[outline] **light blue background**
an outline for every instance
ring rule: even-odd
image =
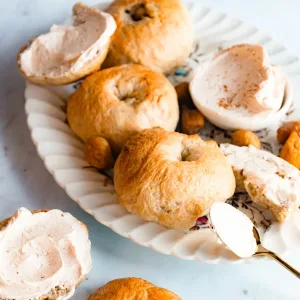
[[[92,242],[93,270],[79,287],[73,299],[77,300],[86,299],[87,295],[111,279],[128,276],[138,276],[151,281],[156,284],[170,289],[179,294],[184,300],[215,299],[268,299],[279,300],[300,299],[299,281],[273,262],[259,262],[254,265],[208,265],[190,261],[182,261],[176,258],[162,255],[137,245],[130,241],[121,237],[96,221],[77,206],[54,181],[39,158],[31,141],[25,118],[23,93],[24,83],[16,68],[15,59],[19,47],[31,37],[48,29],[51,24],[62,22],[70,13],[71,8],[75,1],[51,0],[0,0],[0,156],[0,220],[10,215],[19,207],[24,206],[30,209],[47,208],[57,208],[68,211],[88,225]],[[293,53],[300,53],[300,40],[299,36],[300,20],[300,0],[255,0],[249,1],[235,0],[207,0],[200,3],[228,13],[258,27],[284,44]],[[288,259],[300,268],[300,254]],[[97,4],[97,0],[83,1],[88,4]]]

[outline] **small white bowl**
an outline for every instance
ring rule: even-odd
[[[213,111],[208,108],[201,103],[201,91],[197,90],[196,81],[197,83],[198,76],[202,75],[201,72],[196,72],[195,76],[190,83],[189,88],[191,96],[195,105],[198,109],[210,122],[216,126],[225,130],[231,130],[244,129],[254,131],[265,129],[277,124],[284,118],[290,107],[292,103],[292,88],[290,83],[287,78],[286,81],[285,92],[283,102],[281,107],[278,111],[273,113],[265,112],[257,114],[253,116],[246,116],[241,114],[240,116],[234,115],[235,116],[230,116],[222,114],[222,110],[218,111]]]

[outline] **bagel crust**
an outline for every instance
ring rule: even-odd
[[[139,278],[124,278],[111,281],[99,289],[87,299],[89,300],[129,300],[133,299],[146,300],[180,300],[182,299],[172,292],[162,288],[158,287],[147,281]]]
[[[194,38],[194,33],[192,19],[187,10],[182,4],[180,0],[116,0],[111,4],[107,10],[115,19],[117,26],[115,33],[112,38],[112,42],[107,56],[104,62],[104,67],[110,67],[123,64],[132,63],[145,65],[155,71],[168,74],[175,70],[177,67],[182,65],[191,52]]]
[[[179,111],[176,93],[174,88],[170,82],[161,74],[152,71],[145,67],[137,65],[124,65],[100,71],[86,78],[79,89],[69,98],[67,112],[68,121],[73,131],[84,141],[93,136],[101,136],[107,140],[115,153],[119,153],[129,137],[143,129],[159,126],[171,131],[175,130],[179,117]]]
[[[168,132],[160,128],[145,129],[129,139],[118,158],[114,168],[114,184],[121,204],[130,212],[146,220],[155,222],[169,228],[178,229],[188,229],[195,225],[197,218],[207,213],[214,202],[224,202],[233,195],[235,188],[235,178],[231,167],[227,159],[221,151],[216,142],[212,141],[205,142],[197,135],[187,135],[174,132]]]

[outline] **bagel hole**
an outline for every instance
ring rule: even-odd
[[[181,161],[188,161],[188,157],[190,153],[189,152],[187,149],[183,149],[181,152]]]
[[[130,104],[131,104],[136,101],[136,98],[134,97],[129,96],[131,95],[123,95],[120,97],[119,98],[120,101],[124,101]]]
[[[135,5],[129,9],[126,9],[125,12],[126,14],[130,15],[131,19],[136,22],[138,22],[144,19],[145,18],[152,18],[152,17],[146,7],[145,4],[139,4]]]
[[[146,80],[137,77],[133,77],[133,78],[128,79],[118,82],[114,82],[113,88],[113,92],[116,97],[117,97],[119,101],[123,101],[130,105],[137,105],[141,102],[144,101],[147,96],[147,88],[148,86]]]
[[[180,156],[181,156],[181,161],[185,161],[192,162],[196,161],[202,156],[203,148],[203,141],[200,139],[190,138],[182,140]]]
[[[182,161],[186,161],[190,162],[197,161],[199,158],[201,154],[200,155],[199,149],[192,149],[186,148],[181,151],[179,160]]]
[[[129,93],[120,93],[120,92],[116,87],[116,91],[117,90],[115,94],[119,100],[119,101],[123,101],[127,103],[127,104],[131,104],[135,103],[137,99],[136,98],[134,95],[130,95]]]
[[[136,98],[128,92],[125,92],[124,89],[119,88],[117,85],[115,86],[114,87],[114,93],[116,97],[117,97],[119,101],[124,101],[130,104],[131,104],[136,101]]]
[[[199,154],[197,150],[197,149],[190,148],[186,147],[187,148],[183,148],[181,152],[181,159],[179,160],[184,161],[188,161],[190,162],[195,161],[199,158]]]

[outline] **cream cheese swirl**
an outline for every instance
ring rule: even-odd
[[[107,13],[103,12],[96,8],[89,8],[84,6],[79,3],[74,6],[73,11],[74,13],[72,26],[66,25],[53,25],[48,33],[38,36],[32,43],[28,49],[21,53],[20,58],[21,70],[28,76],[37,76],[46,75],[50,77],[60,76],[68,72],[74,72],[81,69],[88,63],[96,59],[106,48],[108,43],[116,28],[115,22],[112,16]]]
[[[12,299],[19,300],[38,299],[49,292],[56,287],[69,290],[67,294],[62,299],[67,299],[73,295],[76,286],[91,269],[91,256],[90,252],[91,244],[88,237],[88,232],[84,225],[68,213],[64,213],[58,210],[51,210],[47,212],[41,212],[32,214],[28,209],[20,208],[10,219],[8,225],[0,231],[0,299]]]
[[[204,61],[197,70],[190,86],[191,95],[197,108],[214,124],[225,129],[246,129],[253,130],[264,126],[264,120],[276,114],[281,108],[283,103],[286,83],[286,78],[281,69],[277,66],[272,65],[269,57],[265,49],[259,45],[240,44],[218,52]]]

